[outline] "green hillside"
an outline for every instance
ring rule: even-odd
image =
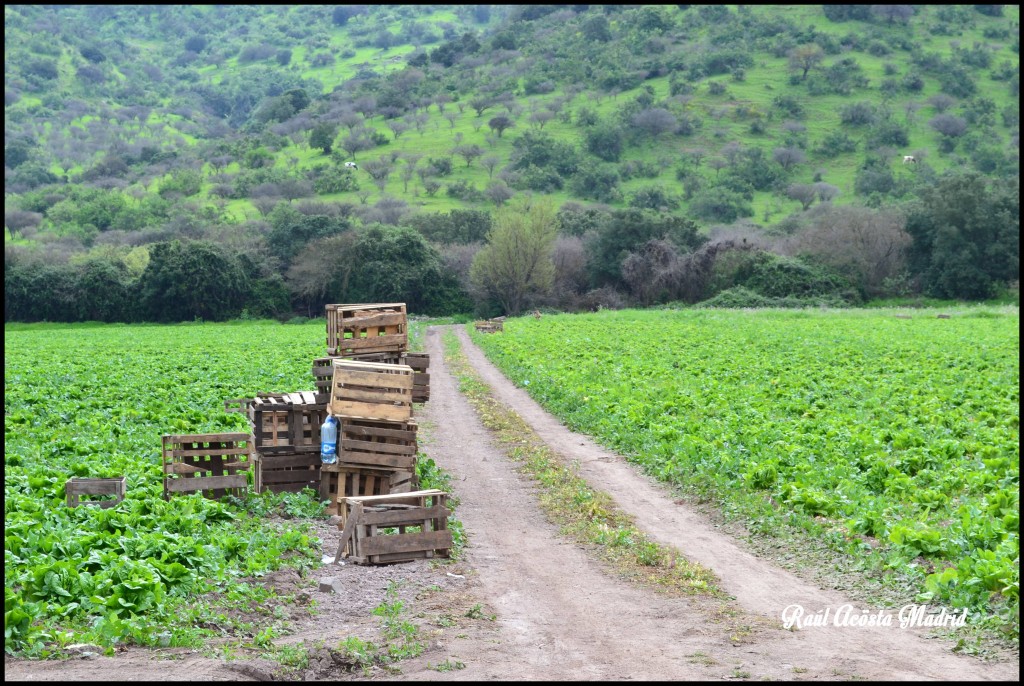
[[[594,267],[639,252],[640,239],[611,256],[594,253],[595,236],[633,211],[694,224],[703,235],[759,236],[759,246],[779,256],[801,257],[777,237],[798,235],[806,247],[812,225],[850,223],[846,206],[888,218],[921,200],[948,176],[967,173],[998,198],[1016,185],[1019,172],[1019,8],[1015,6],[589,6],[22,6],[5,6],[5,223],[8,260],[49,268],[91,262],[112,262],[123,284],[142,276],[149,245],[177,238],[206,240],[249,260],[241,269],[266,297],[248,309],[315,311],[319,303],[358,295],[326,284],[319,295],[291,269],[311,262],[302,249],[372,225],[413,229],[431,242],[424,249],[452,282],[434,310],[495,306],[470,283],[466,252],[442,247],[482,242],[494,211],[527,198],[550,197],[559,212],[560,255],[580,251],[569,239],[586,244],[588,263],[582,275],[559,270],[563,288],[538,292],[535,304],[581,308],[586,292],[607,287],[643,301],[624,275]],[[950,266],[932,254],[933,242],[916,237],[908,268],[888,274],[890,289],[850,281],[862,298],[923,292],[941,297],[992,297],[1019,272],[1019,247],[989,235],[1009,263],[993,274],[958,276],[981,284],[963,292],[939,285]],[[46,318],[59,302],[11,317]],[[680,299],[680,290],[666,287],[653,300]]]

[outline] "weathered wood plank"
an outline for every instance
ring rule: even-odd
[[[415,455],[418,447],[414,444],[402,444],[372,441],[362,441],[343,438],[341,442],[343,451],[362,452],[387,453],[401,455]]]
[[[358,542],[359,554],[369,556],[393,553],[401,553],[451,548],[453,540],[451,531],[447,530],[435,531],[401,535],[380,535],[368,537]]]
[[[364,511],[362,515],[362,522],[366,524],[375,524],[379,526],[389,526],[403,524],[408,526],[413,519],[446,519],[452,513],[448,508],[441,506],[434,506],[429,508],[416,508],[412,510],[406,509],[380,512]]]
[[[365,370],[341,364],[334,364],[334,385],[345,387],[351,386],[375,388],[385,388],[411,391],[413,384],[413,372],[410,367],[403,365],[387,365],[392,369],[383,369],[377,370],[369,369]],[[349,363],[362,365],[366,363]]]
[[[203,490],[234,488],[245,488],[247,484],[247,475],[242,474],[228,475],[205,477],[170,479],[165,479],[165,486],[168,491],[176,493],[183,492],[193,492]]]
[[[332,413],[344,417],[375,419],[384,419],[398,421],[402,421],[410,418],[412,413],[411,404],[406,406],[355,402],[350,402],[336,399],[332,404]]]

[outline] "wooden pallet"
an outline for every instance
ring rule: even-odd
[[[485,333],[503,332],[503,321],[493,321],[487,320],[485,321],[476,321],[474,325],[476,330]]]
[[[168,499],[174,494],[201,492],[205,497],[220,498],[227,494],[241,496],[247,490],[253,455],[252,436],[246,433],[223,433],[219,434],[163,435],[164,498]]]
[[[372,362],[387,364],[403,364],[409,366],[413,369],[413,403],[422,403],[429,400],[429,386],[430,378],[427,372],[429,365],[429,353],[393,353],[374,353],[318,358],[314,360],[311,371],[314,378],[314,383],[318,393],[329,393],[333,378],[333,370],[332,361],[339,358],[353,361]]]
[[[449,557],[453,541],[446,521],[450,513],[447,505],[448,493],[432,489],[399,494],[372,496],[346,497],[341,502],[341,537],[335,559],[337,563],[343,556],[358,564],[382,564],[437,557]],[[385,531],[396,529],[396,534]]]
[[[358,465],[370,468],[410,471],[414,470],[418,448],[417,441],[418,426],[415,420],[399,421],[341,418],[339,422],[338,447],[338,462]]]
[[[344,360],[339,358],[332,361],[334,369],[332,380],[332,386],[328,408],[333,416],[341,417],[407,421],[412,415],[413,370],[409,366]]]
[[[405,303],[382,304],[326,305],[327,329],[327,355],[343,355],[388,352],[403,352],[408,344],[406,309]]]
[[[93,478],[73,477],[66,482],[65,487],[67,507],[74,508],[81,505],[98,507],[104,509],[114,507],[124,500],[126,492],[126,476],[112,478]],[[113,499],[105,497],[101,499],[86,499],[81,496],[109,496]]]
[[[269,491],[276,493],[286,492],[296,493],[307,487],[318,492],[321,481],[321,460],[319,452],[277,453],[267,453],[257,451],[255,463],[255,484],[258,493]]]

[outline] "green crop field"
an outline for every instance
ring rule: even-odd
[[[1018,529],[1019,425],[1019,314],[1012,310],[968,310],[940,320],[934,311],[917,311],[907,320],[890,311],[625,311],[515,319],[506,322],[503,335],[472,334],[507,375],[573,429],[590,435],[659,478],[717,502],[726,514],[739,514],[753,535],[805,534],[853,557],[861,566],[900,580],[919,600],[1003,615],[1016,632],[1019,585]]]
[[[268,507],[289,508],[289,514],[317,515],[322,510],[315,500],[268,494],[241,502],[207,500],[195,495],[163,500],[161,435],[248,431],[245,415],[225,413],[224,400],[268,392],[313,390],[312,360],[325,354],[325,321],[315,320],[307,324],[283,325],[273,322],[164,326],[130,325],[34,325],[5,327],[5,648],[40,656],[73,642],[156,644],[160,633],[170,631],[172,645],[193,645],[201,638],[219,634],[199,624],[230,626],[208,599],[219,596],[221,604],[260,602],[267,590],[243,580],[282,565],[318,566],[319,552],[299,519],[287,527],[266,522]],[[64,486],[71,477],[127,477],[127,499],[115,509],[66,508]]]

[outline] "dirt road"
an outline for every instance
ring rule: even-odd
[[[806,627],[798,631],[783,630],[779,617],[788,605],[801,605],[810,614],[828,609],[834,614],[846,603],[878,613],[832,591],[824,591],[765,560],[753,556],[701,515],[676,502],[664,488],[640,475],[620,457],[566,429],[496,370],[456,327],[469,360],[501,400],[512,408],[557,452],[576,462],[593,487],[608,492],[654,538],[715,571],[753,629],[744,636],[730,636],[714,613],[719,605],[703,600],[671,598],[617,579],[583,550],[560,536],[540,511],[531,485],[493,443],[445,365],[441,344],[442,327],[430,329],[426,336],[426,351],[431,355],[431,398],[419,415],[424,435],[420,449],[453,474],[453,489],[462,502],[457,510],[471,544],[456,568],[409,564],[368,570],[348,567],[332,572],[352,583],[352,594],[358,594],[358,612],[351,611],[357,595],[318,598],[324,602],[320,615],[297,620],[296,632],[279,643],[325,638],[328,645],[355,631],[375,631],[369,611],[382,598],[388,580],[402,580],[404,596],[429,645],[422,656],[401,663],[402,674],[389,676],[408,680],[477,679],[542,680],[652,679],[673,680],[1019,680],[1017,662],[988,663],[952,652],[948,641],[930,640],[919,630],[898,627]],[[153,660],[157,654],[139,649],[110,657],[61,664],[6,660],[6,680],[129,679],[251,680],[274,675],[272,665],[249,656],[232,664],[180,650],[173,660]],[[360,678],[331,668],[315,656],[305,678]],[[324,549],[333,551],[338,532],[324,525]],[[464,665],[464,668],[438,672],[439,663]],[[452,628],[440,616],[459,618]]]

